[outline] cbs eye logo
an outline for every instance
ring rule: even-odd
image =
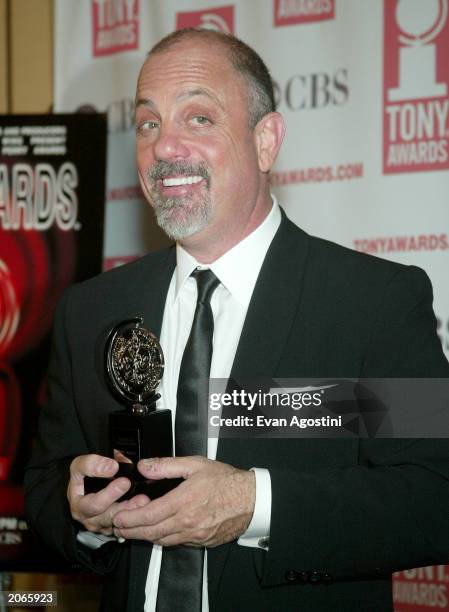
[[[225,33],[230,33],[230,30],[225,20],[220,15],[212,13],[206,13],[201,16],[200,23],[200,27],[224,32]]]
[[[220,31],[226,33],[234,33],[234,5],[229,5],[218,8],[212,8],[195,11],[181,12],[177,14],[176,25],[177,30],[188,27],[197,27]]]

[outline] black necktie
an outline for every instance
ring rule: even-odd
[[[197,303],[190,333],[181,362],[177,393],[177,405],[175,425],[175,442],[176,456],[207,455],[207,423],[209,380],[212,351],[212,344],[214,324],[210,300],[219,282],[211,270],[196,270],[191,274],[196,279],[198,291]],[[163,550],[156,609],[157,612],[202,612],[202,585],[204,549],[184,547],[168,547]]]

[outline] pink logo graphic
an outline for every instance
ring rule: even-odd
[[[276,27],[294,24],[301,24],[334,19],[335,15],[335,0],[274,0],[274,25]]]
[[[129,50],[138,49],[139,41],[139,0],[92,0],[93,46],[93,56],[103,56]]]
[[[234,33],[234,5],[197,11],[181,12],[177,14],[176,30],[189,27],[198,27],[221,31],[227,33]]]
[[[443,611],[448,610],[449,601],[448,596],[447,585],[449,581],[449,566],[438,565],[436,566],[426,567],[401,571],[393,575],[393,598],[395,610],[407,610],[407,612],[425,612],[433,609],[437,609]]]
[[[449,168],[448,140],[449,124],[449,37],[448,0],[392,0],[384,0],[384,117],[384,173],[414,172]]]

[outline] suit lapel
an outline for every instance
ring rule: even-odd
[[[164,307],[169,286],[176,263],[176,258],[175,249],[171,248],[165,252],[165,257],[157,260],[157,265],[148,255],[148,263],[143,259],[142,266],[139,270],[127,293],[123,303],[123,308],[127,310],[128,316],[143,316],[144,320],[144,327],[147,328],[159,338],[161,330]]]
[[[281,224],[271,244],[266,256],[253,292],[230,376],[234,378],[269,377],[273,375],[280,359],[299,305],[307,252],[307,235],[287,219],[284,212]]]
[[[282,212],[283,218],[266,256],[253,292],[231,372],[231,378],[235,381],[249,381],[274,377],[292,326],[299,308],[308,248],[308,235],[287,219],[286,215]],[[218,591],[221,574],[231,545],[223,545],[208,551],[209,577],[209,593],[212,610]],[[246,451],[248,446],[243,439],[219,439],[217,455],[217,459],[232,464],[246,465]]]

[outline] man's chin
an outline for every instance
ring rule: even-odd
[[[159,226],[167,235],[171,239],[177,241],[181,241],[195,235],[205,228],[207,224],[207,220],[203,219],[197,221],[197,222],[176,220],[168,218],[164,215],[156,214],[156,219]]]
[[[183,240],[195,235],[205,228],[209,224],[211,213],[211,203],[206,199],[201,200],[179,199],[164,200],[161,198],[156,198],[152,201],[158,225],[167,235],[170,238],[177,241]]]

